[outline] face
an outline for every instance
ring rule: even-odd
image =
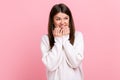
[[[69,25],[69,16],[67,14],[60,12],[56,14],[53,19],[55,27],[64,28],[64,27],[68,27]]]

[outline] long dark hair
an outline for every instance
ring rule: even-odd
[[[69,39],[71,44],[73,45],[74,41],[74,39],[75,35],[74,37],[75,30],[74,23],[71,11],[70,10],[65,4],[61,3],[59,4],[55,4],[52,8],[49,15],[48,28],[48,35],[50,46],[51,49],[54,45],[54,41],[55,43],[54,38],[52,31],[55,26],[54,25],[53,19],[56,14],[60,12],[67,14],[70,18],[69,23],[70,33],[69,37],[70,35]]]

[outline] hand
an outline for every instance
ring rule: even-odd
[[[56,37],[61,37],[62,35],[62,29],[58,27],[57,27],[55,28],[54,28],[53,32],[53,36]]]
[[[62,35],[66,35],[70,34],[70,30],[69,27],[65,27],[63,28],[62,29]]]

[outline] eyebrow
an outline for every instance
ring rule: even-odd
[[[54,17],[56,18],[60,18],[62,17],[56,16]],[[69,18],[69,16],[65,16],[64,18],[67,18],[65,17]]]

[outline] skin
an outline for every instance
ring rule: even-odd
[[[70,33],[69,26],[69,16],[67,14],[60,12],[56,14],[53,19],[55,27],[53,31],[53,36],[56,37],[61,37],[65,35],[68,35]]]

